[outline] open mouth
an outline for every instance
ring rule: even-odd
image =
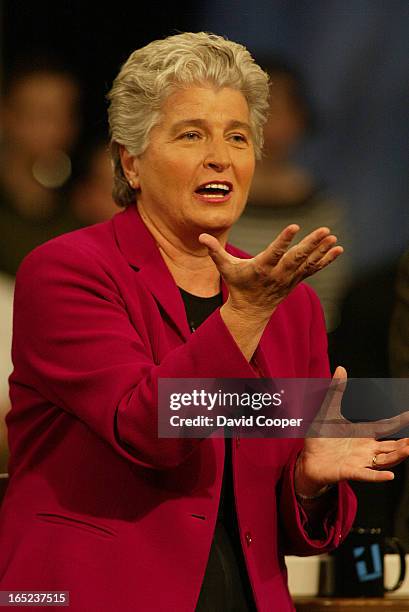
[[[202,198],[208,200],[223,200],[227,198],[231,193],[233,189],[232,184],[226,181],[220,182],[213,182],[215,181],[201,184],[194,192]]]

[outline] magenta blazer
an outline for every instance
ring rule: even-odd
[[[166,440],[157,438],[157,383],[159,377],[255,377],[255,369],[247,363],[217,311],[192,335],[189,330],[181,296],[150,234],[143,223],[133,205],[106,222],[59,237],[39,247],[26,258],[19,271],[16,284],[13,350],[14,370],[10,380],[12,409],[8,416],[11,479],[0,515],[0,590],[70,590],[70,612],[193,612],[200,592],[217,517],[224,458],[224,440],[211,437],[203,440]],[[284,554],[314,555],[334,548],[349,531],[355,512],[355,498],[346,483],[340,483],[337,503],[324,521],[325,539],[311,541],[303,527],[306,518],[296,501],[293,484],[293,465],[302,443],[297,440],[242,439],[233,444],[233,465],[238,519],[247,568],[259,611],[293,611],[287,586]],[[266,377],[329,377],[325,331],[319,302],[312,290],[300,284],[276,310],[256,352],[254,362]]]

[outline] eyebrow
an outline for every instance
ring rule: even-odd
[[[208,122],[205,120],[197,118],[188,119],[179,121],[174,124],[171,128],[172,134],[176,134],[179,130],[185,127],[191,126],[195,126],[199,127],[204,128],[208,127]],[[248,123],[236,120],[230,120],[227,125],[227,129],[243,129],[250,133],[251,133],[251,128]]]

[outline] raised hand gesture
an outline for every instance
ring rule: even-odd
[[[409,424],[409,410],[395,417],[369,422],[355,423],[344,418],[341,412],[341,403],[347,381],[345,368],[337,367],[331,385],[321,409],[316,416],[307,434],[303,450],[299,457],[296,468],[296,479],[295,484],[297,492],[308,496],[316,494],[323,486],[345,480],[380,482],[392,480],[395,474],[389,469],[409,457],[409,439],[379,441],[379,439],[397,432]]]
[[[242,259],[227,253],[216,238],[208,234],[200,234],[199,241],[207,247],[210,255],[229,289],[229,298],[220,310],[224,321],[246,358],[250,361],[266,325],[276,307],[298,283],[327,266],[343,252],[342,246],[336,246],[337,238],[330,234],[330,229],[323,227],[315,230],[294,246],[289,246],[299,229],[298,225],[290,225],[282,231],[274,241],[262,252],[250,259]]]

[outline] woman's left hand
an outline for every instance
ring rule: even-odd
[[[333,384],[330,390],[323,420],[321,410],[317,418],[319,433],[318,437],[306,437],[303,450],[298,459],[295,472],[295,488],[297,493],[308,496],[314,496],[326,485],[345,480],[380,482],[392,480],[395,474],[389,469],[398,464],[409,456],[409,438],[394,440],[379,441],[376,439],[393,434],[409,424],[409,412],[405,412],[398,416],[369,423],[352,423],[344,418],[341,413],[341,400],[346,384],[346,372],[344,368],[337,367],[332,382],[342,379],[342,385]],[[317,435],[317,427],[313,432]],[[343,437],[334,437],[335,434]]]

